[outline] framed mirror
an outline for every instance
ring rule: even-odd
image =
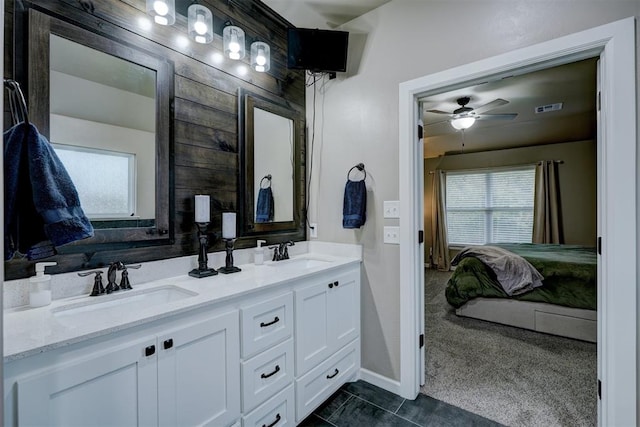
[[[170,184],[172,169],[170,162],[171,108],[173,93],[173,64],[122,41],[102,36],[29,8],[26,77],[30,118],[42,134],[48,138],[73,180],[79,195],[82,207],[94,226],[95,237],[60,247],[59,253],[81,252],[92,246],[115,247],[170,243],[173,233],[170,212]]]
[[[259,95],[240,89],[238,94],[239,104],[239,122],[242,171],[240,182],[241,204],[241,234],[247,235],[304,230],[303,218],[304,182],[303,168],[301,161],[304,157],[304,122],[302,113],[282,104],[277,103]]]

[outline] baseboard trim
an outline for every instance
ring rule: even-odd
[[[364,381],[398,395],[401,395],[401,389],[400,382],[381,375],[367,369],[361,368],[360,371],[360,379]]]

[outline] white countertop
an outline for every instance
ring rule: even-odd
[[[341,245],[343,250],[331,251],[332,244],[309,246],[313,252],[292,256],[292,259],[317,259],[329,262],[318,262],[311,266],[292,263],[288,266],[289,261],[267,262],[263,265],[240,264],[241,272],[230,274],[222,274],[200,279],[191,277],[186,274],[162,279],[136,286],[130,291],[119,291],[109,295],[90,297],[85,295],[55,300],[48,306],[33,308],[26,306],[4,310],[4,359],[5,363],[79,342],[91,338],[105,335],[195,309],[270,288],[289,281],[352,264],[362,262],[361,248],[357,246],[357,250],[344,250],[344,246],[356,245]],[[118,299],[126,302],[127,298],[155,289],[172,285],[195,294],[178,300],[160,303],[145,308],[132,310],[113,304],[109,309],[109,323],[98,315],[92,317],[92,310],[88,308],[80,320],[75,313],[73,320],[54,314],[70,305],[74,307]]]

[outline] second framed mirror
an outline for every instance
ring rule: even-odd
[[[302,113],[282,104],[277,103],[253,93],[240,89],[238,94],[239,104],[239,127],[242,167],[240,183],[241,211],[241,231],[243,235],[264,234],[262,233],[293,231],[305,227],[302,223],[302,201],[304,190],[301,157],[304,134],[304,122]]]

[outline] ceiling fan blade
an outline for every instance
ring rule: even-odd
[[[442,114],[451,115],[451,113],[450,112],[446,112],[439,110],[427,110],[424,112],[438,114]]]
[[[425,123],[424,125],[425,127],[434,125],[447,122],[450,122],[450,119],[446,119],[442,120],[430,123]]]
[[[479,107],[474,109],[475,114],[480,114],[491,110],[507,104],[509,103],[509,101],[499,98],[492,101]]]
[[[516,113],[509,113],[507,114],[484,114],[480,116],[477,117],[478,120],[511,120],[517,117],[519,115]]]

